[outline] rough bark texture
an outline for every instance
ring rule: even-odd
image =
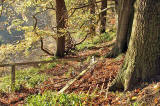
[[[117,34],[116,43],[114,47],[111,52],[106,56],[108,57],[115,57],[121,53],[127,52],[125,51],[127,50],[130,37],[131,33],[133,20],[134,12],[133,3],[134,5],[135,0],[120,0],[115,2],[116,7],[116,11],[118,15],[118,21]]]
[[[116,78],[112,83],[110,90],[116,90],[121,88],[125,90],[129,90],[129,89],[134,87],[139,81],[148,81],[153,77],[160,74],[160,64],[159,66],[160,60],[160,0],[136,0],[135,7],[135,16],[132,29],[132,32],[129,44],[129,48],[128,48],[124,63]]]
[[[60,57],[64,57],[65,47],[65,37],[64,32],[63,34],[60,30],[65,28],[66,26],[67,12],[67,11],[64,0],[56,0],[56,15],[57,29],[58,38],[57,39],[57,45],[56,56]]]
[[[100,31],[101,35],[103,33],[105,33],[106,25],[106,19],[107,11],[105,11],[101,13],[101,20]],[[102,0],[101,9],[102,10],[106,9],[107,7],[107,0]]]
[[[96,0],[88,0],[88,2],[90,5],[90,14],[92,15],[90,21],[91,19],[90,24],[91,24],[90,29],[91,37],[93,37],[94,36],[96,32],[95,33],[96,29],[95,26],[93,22],[94,22],[94,18],[93,17],[95,14],[95,4]]]

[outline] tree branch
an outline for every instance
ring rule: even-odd
[[[3,12],[3,8],[4,4],[3,5],[4,1],[5,0],[2,0],[1,3],[2,9],[1,7],[0,13],[0,17],[1,17]]]
[[[43,45],[44,45],[42,37],[40,38],[41,46],[41,50],[45,52],[45,53],[49,55],[54,56],[54,54],[50,52],[48,51],[50,50],[46,50]]]
[[[44,46],[42,45],[44,45],[42,37],[40,37],[41,46],[41,50],[45,52],[45,53],[49,55],[54,56],[54,54],[49,52],[48,50],[44,49]],[[35,15],[33,15],[33,17],[35,20],[33,31],[34,31],[37,36],[39,34],[36,32],[37,24],[37,19]]]
[[[82,43],[87,39],[88,35],[92,34],[91,33],[87,33],[83,40],[82,40],[78,43],[77,43],[73,46],[76,46]]]

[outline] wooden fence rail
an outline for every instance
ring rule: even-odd
[[[55,60],[50,60],[52,61],[42,61],[30,62],[16,63],[4,64],[0,64],[0,67],[11,67],[11,86],[12,92],[15,88],[15,79],[16,81],[15,76],[16,66],[27,65],[32,65],[43,64],[55,62]]]
[[[29,62],[15,63],[4,64],[0,64],[0,67],[11,67],[11,86],[12,92],[15,88],[15,79],[16,81],[15,76],[16,66],[29,65],[34,65],[43,64],[50,63],[58,61],[64,61],[62,62],[67,61],[80,61],[84,59],[85,58],[76,59],[78,58],[71,58],[67,59],[58,59],[47,61],[41,61]]]

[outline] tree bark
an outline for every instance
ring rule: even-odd
[[[95,14],[95,4],[96,0],[88,0],[88,4],[90,5],[90,12],[91,16],[90,23],[90,29],[91,37],[93,37],[95,35],[96,31],[96,29],[94,23],[94,17],[93,17]]]
[[[105,11],[101,13],[101,21],[100,30],[100,34],[105,33],[106,25],[106,19],[107,11]],[[107,0],[102,0],[101,9],[102,10],[106,9],[107,7]]]
[[[108,53],[106,57],[115,57],[121,53],[125,53],[127,51],[128,47],[128,45],[131,33],[133,20],[134,14],[134,10],[133,5],[135,1],[136,0],[120,0],[115,2],[116,7],[116,11],[118,15],[118,20],[117,35],[116,41],[115,45],[110,53],[109,54]]]
[[[59,30],[65,29],[66,25],[67,15],[67,11],[66,7],[65,2],[64,0],[56,0],[56,15],[57,29],[57,34],[58,36],[57,41],[57,45],[56,56],[59,57],[64,57],[65,49],[65,37],[64,32],[63,32]]]
[[[153,77],[160,74],[160,64],[159,66],[160,60],[160,0],[136,0],[135,7],[135,16],[133,24],[131,38],[130,37],[129,47],[127,51],[124,63],[122,67],[114,81],[112,83],[110,90],[115,90],[120,89],[129,90],[135,86],[138,82],[143,81],[148,81]]]

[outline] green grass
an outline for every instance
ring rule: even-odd
[[[82,50],[90,48],[96,46],[90,41],[86,41],[76,47],[77,50]]]
[[[143,105],[137,102],[133,102],[135,103],[131,104],[131,106],[141,106]]]
[[[95,36],[93,39],[93,43],[96,44],[106,42],[113,40],[113,39],[115,36],[115,32],[106,32],[98,36]]]
[[[48,63],[44,65],[40,65],[40,69],[43,70],[55,68],[54,67],[58,64],[55,62],[51,63]]]
[[[115,32],[108,32],[104,33],[100,35],[98,35],[94,37],[91,39],[92,38],[88,39],[81,44],[76,47],[77,50],[82,50],[94,47],[95,46],[98,44],[109,41],[113,40],[113,39],[115,36]]]
[[[88,104],[88,100],[91,99],[89,95],[85,94],[77,94],[73,93],[69,94],[59,94],[55,92],[48,91],[42,94],[34,95],[29,96],[25,101],[25,104],[28,106],[82,106],[86,104],[87,102]]]
[[[52,69],[53,68],[58,64],[55,62],[54,63],[50,63],[38,66],[40,67],[38,68],[32,68],[34,67],[24,70],[16,70],[16,77],[15,90],[18,90],[20,87],[20,85],[23,85],[29,88],[32,88],[40,84],[40,83],[45,81],[45,80],[50,76],[43,73],[40,73],[40,70]],[[0,83],[0,90],[4,91],[5,92],[11,92],[11,77],[12,76],[8,75],[7,76],[0,78],[1,82]]]
[[[40,69],[36,68],[31,68],[27,70],[17,70],[16,73],[16,77],[15,90],[18,90],[20,87],[20,85],[24,85],[29,88],[33,88],[34,87],[47,79],[47,75],[45,74],[39,73]],[[0,84],[0,88],[2,91],[9,92],[11,91],[11,77],[10,75],[8,76],[2,77],[1,80],[2,82]]]

